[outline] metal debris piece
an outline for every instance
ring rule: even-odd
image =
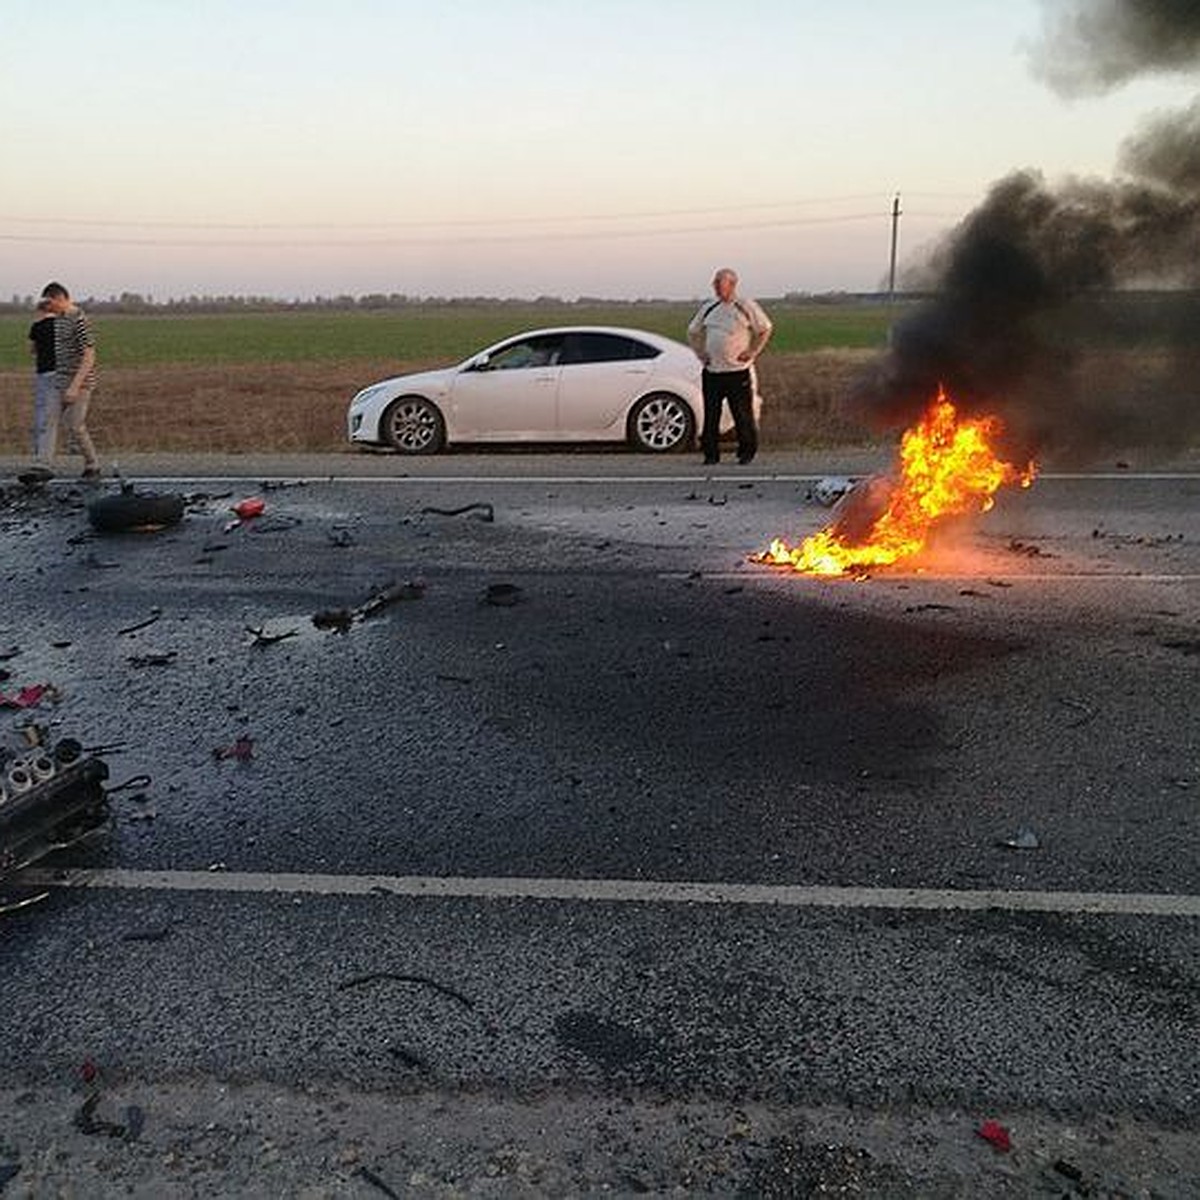
[[[997,844],[1005,848],[1017,850],[1031,850],[1040,848],[1041,843],[1036,833],[1028,827],[1022,827],[1015,834],[1008,838],[1000,840]]]
[[[150,616],[143,620],[126,627],[122,628],[117,631],[117,636],[125,636],[147,628],[160,620],[162,615],[161,609],[156,606],[150,610]]]
[[[132,666],[137,668],[167,666],[172,664],[177,659],[177,651],[151,652],[130,656],[126,661]]]
[[[252,647],[266,647],[299,636],[299,630],[291,628],[278,633],[267,633],[264,627],[255,627],[247,626],[246,631],[253,636]]]
[[[349,529],[342,527],[336,527],[328,532],[328,539],[331,545],[340,548],[346,548],[354,545],[354,539],[352,534]]]
[[[219,761],[234,760],[243,763],[249,762],[254,756],[253,748],[254,740],[251,736],[243,734],[238,737],[232,745],[213,748],[213,758]]]
[[[97,1091],[88,1096],[75,1114],[74,1121],[76,1128],[86,1135],[103,1135],[123,1139],[129,1141],[137,1140],[144,1126],[144,1113],[137,1105],[126,1106],[123,1114],[125,1119],[123,1124],[95,1117],[95,1112],[102,1095]]]
[[[809,491],[809,498],[826,507],[831,507],[852,489],[855,481],[848,476],[828,476],[817,480]]]
[[[334,610],[322,610],[311,617],[314,627],[324,630],[333,630],[337,632],[344,633],[350,629],[354,622],[354,615],[352,610],[343,608]]]
[[[986,1120],[976,1128],[976,1135],[983,1140],[988,1142],[998,1153],[1007,1153],[1012,1147],[1010,1132],[996,1120]]]
[[[401,1200],[400,1194],[393,1190],[382,1178],[369,1168],[364,1165],[359,1165],[354,1173],[377,1189],[391,1200]]]
[[[350,977],[337,985],[337,991],[344,991],[371,983],[383,981],[414,984],[427,987],[446,997],[454,1000],[469,1010],[474,1008],[474,1002],[462,993],[427,976],[416,974],[399,973],[387,971],[377,971]]]
[[[431,506],[426,506],[420,510],[422,515],[436,515],[450,517],[479,513],[477,519],[486,522],[494,522],[494,508],[491,503],[483,502],[474,502],[455,508],[443,508]]]
[[[510,607],[519,604],[523,597],[523,592],[519,585],[503,582],[488,585],[484,595],[484,602],[489,605],[501,607]]]
[[[13,695],[0,694],[0,708],[25,709],[36,707],[46,698],[56,702],[60,697],[60,693],[54,685],[46,683],[25,686]]]
[[[155,925],[132,929],[127,931],[121,935],[121,942],[156,942],[164,940],[171,934],[171,927],[168,923],[163,925]]]
[[[374,593],[365,601],[357,607],[323,610],[313,615],[312,622],[315,627],[345,633],[354,624],[372,618],[386,608],[396,603],[421,599],[425,592],[425,584],[420,580],[389,584]]]

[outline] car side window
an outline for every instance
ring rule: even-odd
[[[572,365],[648,359],[655,357],[660,353],[658,349],[638,340],[620,335],[595,332],[578,332],[567,336],[563,359],[564,365]]]
[[[486,369],[490,371],[532,369],[558,365],[562,355],[564,335],[536,335],[508,345],[489,356]]]

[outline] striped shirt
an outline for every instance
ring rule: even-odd
[[[82,309],[74,306],[71,310],[55,319],[55,345],[57,380],[59,388],[64,391],[71,385],[83,359],[85,350],[96,345],[90,323]],[[88,392],[96,386],[96,371],[94,365],[82,382],[83,389]]]

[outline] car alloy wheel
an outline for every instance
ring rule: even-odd
[[[396,400],[387,411],[386,426],[388,441],[399,452],[409,454],[432,454],[441,448],[444,440],[444,425],[441,415],[433,404],[421,397],[408,397]]]
[[[693,418],[690,408],[681,398],[667,393],[661,393],[648,396],[641,400],[634,411],[631,422],[634,441],[642,449],[657,453],[665,453],[687,444],[692,435]]]

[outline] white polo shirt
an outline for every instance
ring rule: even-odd
[[[745,370],[750,364],[739,360],[739,356],[747,351],[755,338],[768,336],[774,327],[759,304],[751,298],[738,296],[727,302],[716,300],[705,301],[688,326],[688,341],[699,354],[708,356],[707,370],[711,372],[729,372]]]

